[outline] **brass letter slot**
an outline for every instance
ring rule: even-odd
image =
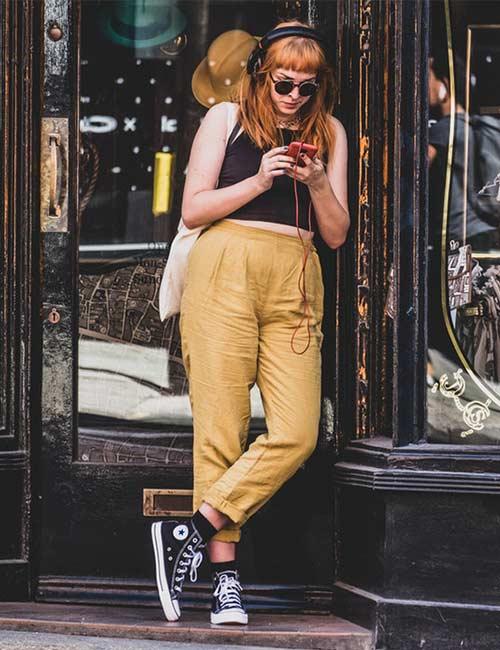
[[[45,118],[42,121],[41,152],[41,173],[40,204],[41,214],[40,219],[42,232],[68,232],[68,224],[67,196],[68,190],[68,118]]]
[[[143,516],[160,517],[169,516],[192,517],[192,501],[193,491],[182,489],[143,489]]]

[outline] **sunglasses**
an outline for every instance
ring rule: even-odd
[[[316,92],[319,87],[319,83],[316,82],[306,81],[299,83],[295,83],[290,80],[276,80],[271,77],[276,92],[281,95],[286,95],[290,93],[296,85],[299,87],[299,94],[302,96],[312,96]]]

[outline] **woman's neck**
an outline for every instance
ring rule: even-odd
[[[279,128],[285,128],[291,130],[297,130],[300,126],[300,117],[297,115],[293,117],[282,117],[278,113],[276,123]]]

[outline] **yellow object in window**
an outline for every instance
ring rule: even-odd
[[[153,203],[152,207],[153,215],[156,217],[162,214],[167,214],[171,211],[173,195],[173,178],[175,158],[175,153],[170,153],[156,152],[155,157],[153,193]]]

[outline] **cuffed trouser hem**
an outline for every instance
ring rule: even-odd
[[[239,526],[243,525],[249,518],[246,513],[242,511],[225,498],[223,495],[217,492],[212,487],[203,497],[203,501],[210,505],[215,509],[229,517],[233,523]]]
[[[237,529],[222,529],[216,533],[210,540],[211,541],[231,542],[238,543],[241,538],[241,530]]]

